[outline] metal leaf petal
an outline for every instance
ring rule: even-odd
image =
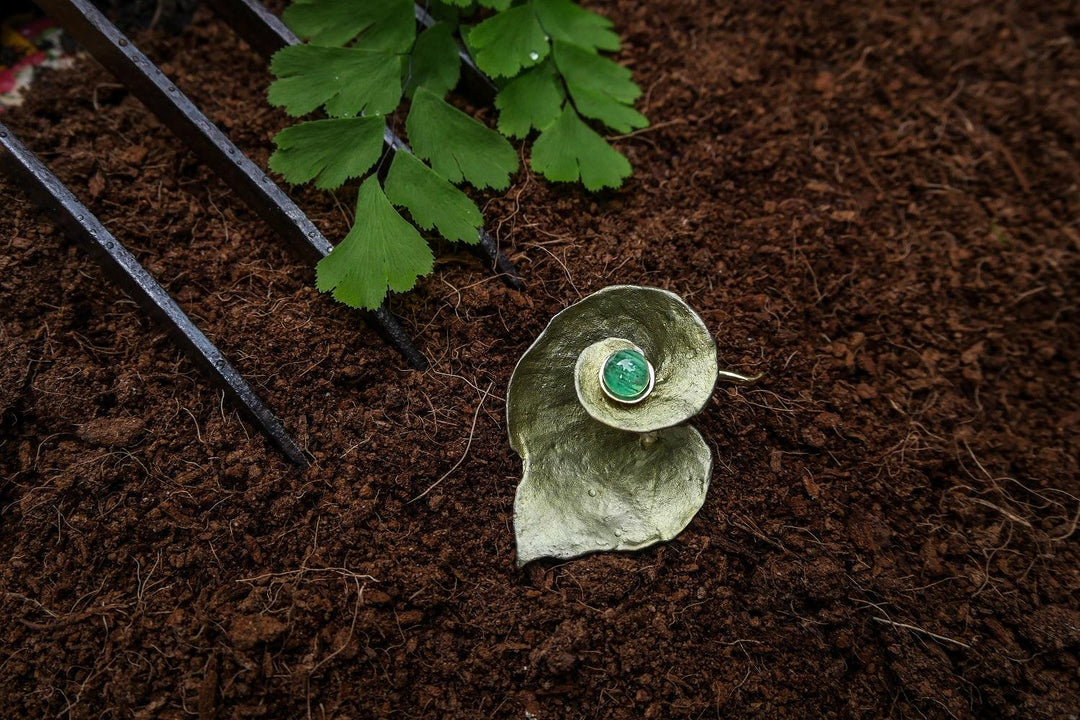
[[[651,443],[638,436],[578,418],[578,422],[566,423],[562,440],[538,449],[535,455],[525,456],[525,471],[515,499],[514,514],[519,566],[539,557],[569,558],[600,550],[634,550],[672,538],[683,530],[703,504],[711,474],[711,452],[698,431],[689,425],[658,431]]]
[[[612,286],[602,290],[559,312],[518,363],[509,392],[517,390],[522,402],[508,403],[511,443],[516,445],[515,431],[528,425],[530,416],[545,413],[545,408],[580,403],[595,420],[625,430],[644,433],[682,423],[701,411],[712,393],[717,377],[716,344],[700,317],[675,294],[662,289],[633,286]],[[628,406],[608,401],[599,388],[599,378],[590,372],[578,379],[573,376],[579,354],[589,346],[606,338],[624,338],[641,348],[656,370],[654,393],[639,403]]]
[[[510,442],[524,460],[524,473],[515,498],[515,525],[519,566],[543,556],[567,558],[599,550],[632,550],[672,538],[683,529],[702,505],[711,475],[711,451],[695,428],[675,426],[700,411],[709,398],[717,376],[715,344],[701,320],[678,296],[660,289],[618,286],[605,289],[560,312],[520,360],[510,383],[507,401]],[[622,406],[607,399],[601,392],[595,362],[577,377],[574,371],[583,350],[606,338],[624,338],[642,349],[656,369],[655,391],[639,404]]]

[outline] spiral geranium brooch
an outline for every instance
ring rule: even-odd
[[[698,430],[684,423],[702,410],[710,397],[718,376],[716,344],[701,318],[678,296],[664,289],[615,285],[604,289],[559,312],[520,360],[511,378],[507,398],[508,428],[511,445],[523,459],[523,476],[515,494],[514,521],[519,567],[539,557],[568,558],[603,550],[633,550],[673,538],[689,523],[704,502],[712,470],[712,453]]]

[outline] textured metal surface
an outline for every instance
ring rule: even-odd
[[[74,237],[89,247],[110,278],[167,330],[173,339],[186,353],[238,407],[246,418],[279,447],[290,460],[302,467],[308,464],[307,456],[221,353],[142,266],[100,223],[74,196],[4,125],[0,123],[0,164],[52,218]]]
[[[242,38],[267,59],[280,49],[300,42],[296,35],[257,0],[217,0],[211,6]],[[500,251],[497,244],[487,231],[481,227],[479,243],[468,247],[475,255],[489,261],[507,285],[514,289],[523,289],[523,284],[519,274],[512,262]],[[483,102],[490,101],[494,96],[494,86],[475,65],[465,51],[459,48],[459,53],[466,71],[467,87],[475,90],[473,94]],[[384,130],[384,143],[389,151],[412,152],[407,143],[387,126]],[[414,5],[418,22],[425,27],[434,24],[434,20],[420,5]]]
[[[564,311],[570,313],[562,322],[577,328],[577,334],[591,337],[600,334],[600,340],[613,335],[630,342],[624,347],[638,346],[655,369],[655,385],[651,394],[639,403],[630,405],[613,402],[604,393],[599,380],[599,368],[610,352],[621,347],[602,345],[581,357],[575,373],[575,388],[579,402],[594,419],[619,429],[642,433],[680,424],[701,411],[711,395],[717,378],[717,359],[715,342],[701,319],[673,293],[649,288],[614,288],[595,294],[589,304],[580,303]]]
[[[143,54],[87,0],[34,0],[44,11],[55,19],[107,69],[116,77],[175,134],[227,183],[229,187],[279,234],[286,239],[304,260],[313,264],[325,257],[333,248],[296,204],[257,166],[251,161]],[[365,313],[365,317],[384,338],[397,348],[412,366],[423,370],[427,365],[426,360],[413,345],[400,325],[389,313],[382,309],[375,313]],[[274,34],[263,35],[263,42]]]
[[[617,285],[600,291],[558,313],[520,360],[511,379],[507,399],[508,429],[511,445],[523,458],[524,473],[515,498],[515,527],[519,565],[544,556],[567,558],[594,551],[636,549],[676,536],[704,503],[713,463],[709,448],[695,428],[680,425],[705,407],[717,377],[715,344],[699,317],[677,296],[665,290]],[[652,394],[638,405],[620,405],[607,399],[599,388],[598,366],[582,369],[577,361],[585,349],[612,337],[640,347],[656,368],[656,383]],[[596,356],[609,349],[601,344]]]

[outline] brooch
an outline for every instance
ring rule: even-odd
[[[506,400],[510,444],[523,459],[523,476],[515,493],[514,518],[518,567],[540,557],[569,558],[596,551],[638,549],[673,538],[689,523],[704,502],[712,470],[712,453],[698,430],[684,423],[702,410],[710,397],[718,377],[716,344],[701,318],[678,296],[664,289],[615,285],[595,293],[558,313],[518,362],[511,379]],[[754,380],[724,371],[724,378]]]

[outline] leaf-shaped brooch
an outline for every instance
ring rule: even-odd
[[[515,497],[514,516],[518,567],[540,557],[569,558],[596,551],[633,550],[673,538],[689,523],[704,502],[713,466],[710,448],[696,429],[683,423],[704,409],[718,377],[716,344],[701,318],[678,296],[666,290],[634,286],[614,286],[603,289],[558,313],[520,360],[511,378],[507,399],[509,442],[523,459],[523,475]]]

